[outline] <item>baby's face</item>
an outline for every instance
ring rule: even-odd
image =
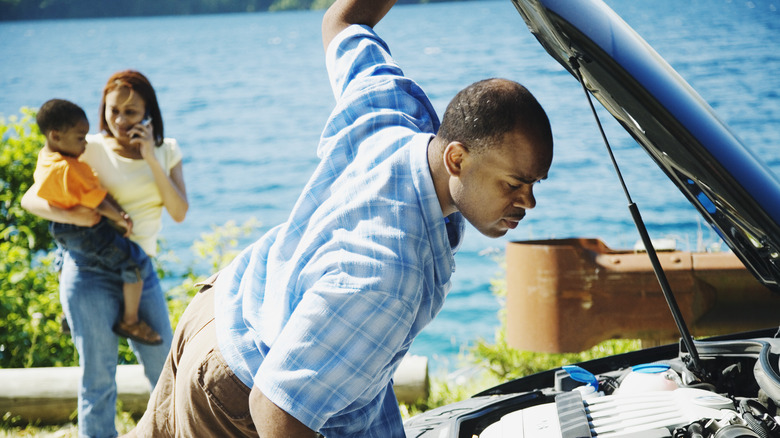
[[[84,152],[87,142],[85,138],[89,130],[89,124],[87,120],[82,120],[74,126],[64,131],[59,131],[59,135],[56,147],[61,154],[74,157],[78,157]]]

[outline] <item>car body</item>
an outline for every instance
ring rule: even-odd
[[[681,344],[667,345],[604,358],[532,375],[499,385],[469,399],[420,414],[404,422],[407,437],[718,437],[780,436],[776,418],[780,401],[780,344],[776,328],[693,341],[675,305],[673,291],[664,291],[681,333]],[[512,0],[528,27],[548,53],[570,72],[618,121],[657,164],[750,271],[767,288],[780,291],[780,182],[769,169],[742,145],[705,102],[646,42],[601,0]],[[650,258],[654,257],[651,241],[645,240]],[[655,270],[664,289],[663,271]],[[636,223],[642,235],[641,216]]]

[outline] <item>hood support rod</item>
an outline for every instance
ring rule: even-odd
[[[651,262],[653,269],[682,338],[683,343],[690,354],[690,361],[687,365],[694,374],[701,378],[705,374],[695,345],[671,289],[639,211],[637,205],[633,202],[601,123],[579,68],[579,62],[575,57],[571,57],[569,61],[572,68],[582,86],[602,137],[628,202],[628,208]]]

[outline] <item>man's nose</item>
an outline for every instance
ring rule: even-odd
[[[536,202],[535,198],[533,194],[533,189],[530,185],[526,188],[518,191],[517,196],[513,203],[513,206],[527,210],[532,209],[536,206]]]

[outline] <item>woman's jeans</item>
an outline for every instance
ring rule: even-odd
[[[60,297],[63,309],[71,329],[73,340],[79,354],[79,363],[83,373],[78,396],[79,437],[113,437],[117,435],[115,425],[117,390],[115,377],[118,357],[118,337],[111,329],[121,314],[123,302],[122,281],[119,271],[108,271],[95,265],[80,263],[65,251],[60,281]],[[144,284],[138,316],[162,336],[162,345],[152,346],[129,341],[138,359],[144,367],[145,374],[153,388],[157,381],[171,346],[172,332],[166,301],[150,259],[146,257],[140,268]],[[134,250],[143,251],[133,243]]]

